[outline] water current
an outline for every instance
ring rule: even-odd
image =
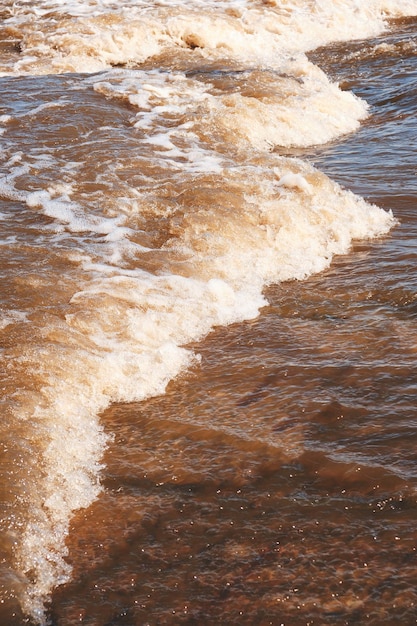
[[[417,289],[416,147],[417,79],[417,2],[296,0],[38,2],[0,2],[0,225],[0,317],[2,409],[0,431],[0,623],[9,626],[211,625],[310,626],[417,624],[417,348],[416,339]]]

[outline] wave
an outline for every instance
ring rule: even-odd
[[[14,2],[1,30],[17,46],[2,57],[2,78],[19,76],[23,90],[25,77],[73,73],[66,94],[48,104],[10,112],[0,119],[6,144],[18,121],[35,127],[43,115],[58,128],[72,92],[94,98],[97,107],[122,107],[126,112],[121,125],[118,120],[77,132],[77,162],[48,143],[40,154],[35,142],[28,154],[9,144],[9,160],[0,182],[0,198],[46,220],[35,243],[45,252],[55,249],[43,287],[48,304],[43,315],[37,313],[38,300],[29,312],[13,308],[0,319],[0,329],[25,338],[5,349],[10,390],[8,427],[14,427],[17,457],[28,449],[32,460],[22,467],[18,500],[21,514],[6,520],[23,609],[36,623],[46,623],[45,606],[53,588],[69,579],[65,541],[73,511],[89,505],[100,492],[101,459],[107,442],[98,414],[111,403],[137,401],[163,392],[170,380],[199,359],[188,345],[205,337],[214,327],[254,318],[267,303],[262,291],[267,285],[286,280],[303,279],[328,267],[335,254],[346,254],[354,240],[384,236],[396,222],[393,215],[355,196],[303,161],[279,155],[279,148],[304,147],[331,141],[356,130],[368,113],[366,102],[341,89],[304,55],[306,51],[331,41],[373,36],[386,27],[385,18],[416,13],[416,1],[372,1],[364,6],[356,1],[286,2],[102,2]],[[125,132],[130,149],[122,151],[113,139]],[[33,290],[41,289],[39,276],[25,278]],[[48,295],[59,275],[62,279],[59,294]],[[25,384],[17,391],[13,385],[24,371]],[[61,129],[61,142],[72,141]],[[97,163],[93,179],[90,159]]]

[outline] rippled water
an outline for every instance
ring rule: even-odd
[[[382,35],[375,1],[356,18],[348,2],[316,5],[293,1],[285,8],[274,2],[192,3],[192,11],[179,3],[24,3],[5,4],[2,37],[1,237],[2,443],[0,620],[6,624],[106,625],[209,624],[311,625],[416,623],[416,351],[415,205],[416,23],[412,18],[396,22]],[[313,44],[352,38],[354,33],[368,38],[313,50]],[[413,1],[391,6],[393,16],[413,14]],[[288,37],[287,26],[299,28],[297,38]],[[146,39],[137,38],[146,16]],[[341,92],[325,77],[340,82]]]

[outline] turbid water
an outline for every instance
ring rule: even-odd
[[[263,625],[415,624],[417,620],[416,400],[417,396],[416,162],[415,133],[417,82],[415,0],[358,2],[258,1],[0,2],[1,163],[0,167],[1,269],[0,327],[2,364],[0,622],[5,624],[104,625],[220,624]]]

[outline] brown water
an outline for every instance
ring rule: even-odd
[[[74,520],[69,543],[75,570],[74,582],[55,593],[52,614],[57,623],[120,624],[411,624],[417,622],[416,427],[417,369],[415,333],[416,301],[416,252],[415,182],[408,178],[416,151],[408,150],[401,159],[393,143],[405,140],[402,119],[409,125],[414,108],[397,109],[393,142],[383,141],[371,126],[334,148],[323,151],[313,159],[358,192],[394,211],[402,222],[386,241],[359,246],[317,278],[282,284],[266,291],[270,305],[256,321],[216,331],[196,348],[202,356],[202,365],[170,385],[165,395],[136,405],[119,405],[104,413],[103,422],[115,439],[105,456],[105,494],[87,511]],[[389,167],[381,158],[382,150],[391,155],[391,168],[376,187],[363,168]],[[358,74],[373,70],[360,55],[348,68]],[[368,135],[381,142],[376,156],[365,146]],[[361,80],[350,79],[349,87],[362,94]],[[336,58],[356,48],[334,49]],[[334,61],[334,72],[344,68],[342,61]],[[372,93],[368,75],[365,89]],[[361,153],[360,164],[352,155]],[[382,93],[372,94],[378,103]],[[409,103],[416,100],[407,92]]]
[[[131,69],[45,72],[59,63],[45,45],[61,32],[49,25],[63,18],[60,11],[42,15],[38,33],[31,20],[7,26],[4,37],[4,68],[16,63],[16,42],[24,34],[24,74],[15,69],[0,78],[5,116],[0,188],[2,221],[1,314],[3,414],[2,437],[0,622],[12,626],[32,624],[115,626],[234,624],[288,626],[417,623],[416,400],[417,396],[416,151],[414,144],[417,89],[415,19],[399,21],[377,38],[329,46],[309,53],[309,60],[369,104],[369,114],[356,132],[329,142],[327,138],[342,122],[327,111],[324,80],[304,61],[291,61],[291,75],[276,68],[254,67],[240,57],[223,59],[215,47],[203,58],[189,53],[209,45],[188,32],[186,49],[163,51]],[[356,102],[335,94],[334,108],[346,106],[342,120],[364,116]],[[321,172],[383,209],[393,211],[396,220],[336,187]],[[310,104],[304,110],[303,98],[318,105],[325,123],[314,115],[302,126]],[[76,39],[83,23],[68,17],[63,27]],[[255,9],[287,14],[273,3],[252,3]],[[323,125],[323,147],[307,147]],[[284,126],[267,126],[265,106]],[[238,10],[220,2],[233,25]],[[71,43],[69,33],[53,50]],[[216,32],[201,30],[208,41]]]
[[[413,624],[416,619],[416,433],[415,424],[416,356],[412,297],[391,284],[383,284],[385,271],[379,271],[381,252],[392,253],[392,241],[360,248],[321,277],[269,290],[271,305],[257,321],[216,332],[198,348],[203,358],[201,367],[170,386],[165,396],[136,405],[119,405],[104,414],[103,423],[116,438],[105,456],[106,469],[103,478],[106,491],[90,509],[74,518],[69,541],[71,560],[75,567],[73,582],[54,593],[52,616],[57,624],[123,624]]]
[[[55,592],[52,615],[57,624],[123,624],[413,624],[416,618],[416,571],[415,422],[416,362],[412,318],[401,296],[385,302],[375,274],[371,286],[366,266],[379,251],[366,248],[319,278],[269,291],[272,305],[257,322],[216,332],[201,346],[202,368],[170,386],[165,396],[134,406],[119,405],[103,415],[103,422],[116,439],[105,456],[104,495],[87,511],[74,519],[70,536],[70,557],[75,567],[73,582]]]

